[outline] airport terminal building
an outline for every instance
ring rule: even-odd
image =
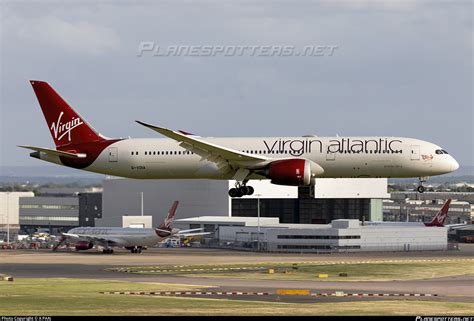
[[[418,226],[403,226],[365,225],[359,220],[342,219],[334,220],[329,224],[288,224],[280,223],[278,218],[220,217],[208,217],[181,219],[176,221],[176,226],[183,229],[204,228],[205,231],[212,233],[204,238],[209,246],[229,248],[244,250],[256,250],[274,252],[317,253],[375,251],[410,251],[447,250],[447,228],[428,228],[422,225]]]

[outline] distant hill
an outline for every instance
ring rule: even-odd
[[[58,184],[60,185],[75,184],[79,186],[100,185],[106,176],[60,166],[53,166],[46,165],[42,166],[4,166],[0,168],[0,185],[17,184],[37,184],[41,185],[50,184]]]
[[[62,166],[48,165],[43,165],[39,166],[4,166],[0,167],[0,176],[19,177],[80,177],[97,178],[104,177],[104,175],[98,174],[93,173],[75,169]]]

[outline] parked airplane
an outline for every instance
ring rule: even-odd
[[[424,190],[423,183],[429,176],[445,174],[456,170],[459,166],[455,159],[439,146],[422,140],[398,137],[320,137],[314,136],[288,137],[204,138],[182,131],[176,131],[138,121],[138,123],[165,136],[170,139],[110,139],[98,133],[77,113],[68,104],[47,82],[32,80],[31,84],[34,90],[56,145],[56,149],[28,146],[21,146],[35,151],[29,156],[61,165],[98,173],[129,178],[148,179],[211,179],[236,180],[235,188],[229,189],[229,195],[234,198],[252,194],[255,190],[247,184],[250,179],[270,179],[273,184],[300,186],[315,185],[315,178],[353,178],[376,177],[395,178],[418,177],[420,183],[417,189],[421,194]]]
[[[447,227],[448,230],[457,229],[461,227],[466,226],[466,224],[450,224],[446,225],[444,224],[447,218],[449,209],[451,203],[451,199],[448,199],[437,213],[430,222],[374,222],[368,221],[363,224],[370,225],[378,225],[395,226],[393,225],[400,226],[420,226],[424,225],[427,227]]]
[[[175,201],[171,207],[165,220],[159,227],[154,229],[148,228],[130,228],[108,227],[80,227],[71,229],[66,233],[62,233],[62,237],[60,241],[52,250],[55,251],[63,243],[68,239],[72,239],[76,240],[75,245],[76,250],[87,250],[93,248],[95,245],[103,247],[103,253],[109,254],[113,253],[113,247],[123,247],[129,250],[133,253],[141,253],[143,249],[154,245],[167,238],[175,236],[186,237],[211,234],[208,232],[201,232],[203,229],[180,230],[172,228],[172,225],[179,202]]]

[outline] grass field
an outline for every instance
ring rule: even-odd
[[[223,299],[206,299],[138,296],[112,295],[102,295],[99,291],[130,291],[189,290],[195,287],[186,285],[172,285],[168,284],[74,279],[58,279],[17,279],[13,282],[0,281],[0,315],[459,315],[474,315],[474,308],[472,304],[466,303],[415,301],[393,300],[326,303],[306,303],[302,304],[242,301],[234,301]]]
[[[274,264],[266,263],[254,265],[245,265],[193,266],[172,268],[165,274],[172,274],[191,275],[194,277],[200,276],[205,277],[224,277],[254,279],[299,280],[332,280],[336,279],[339,281],[376,281],[409,280],[434,278],[470,274],[474,274],[474,265],[472,261],[422,262],[422,261],[417,262],[370,263],[350,264],[332,264],[322,265],[300,264],[296,265],[297,269],[294,269],[292,264]],[[211,270],[216,267],[226,267],[230,268],[243,267],[264,267],[265,269],[254,271],[235,271]],[[163,274],[163,272],[148,272],[155,268],[145,267],[140,268],[136,267],[130,270],[138,273],[155,274]],[[325,274],[329,274],[329,278],[325,279],[317,279],[320,273]],[[348,277],[339,277],[339,273],[347,273]],[[275,269],[275,274],[268,273],[269,268]],[[196,271],[186,273],[186,269],[196,269]],[[198,270],[203,268],[203,272]]]

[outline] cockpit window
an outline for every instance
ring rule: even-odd
[[[444,150],[440,149],[439,149],[435,151],[435,153],[440,155],[441,154],[448,154],[448,152]]]
[[[445,154],[448,154],[448,152],[444,150],[441,151]]]

